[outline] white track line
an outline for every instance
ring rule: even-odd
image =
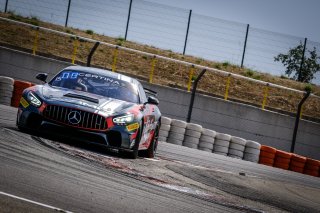
[[[34,201],[24,198],[20,197],[10,194],[3,192],[0,191],[0,195],[3,195],[13,198],[23,201],[37,205],[47,208],[57,211],[62,212],[68,213],[72,213],[73,212],[68,211],[55,207],[41,203]]]

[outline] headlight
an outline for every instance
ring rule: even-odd
[[[36,107],[40,107],[42,103],[38,97],[32,92],[30,91],[27,95],[27,99],[31,105],[35,106]]]
[[[134,119],[134,115],[132,114],[127,114],[129,115],[125,115],[113,118],[113,122],[116,124],[124,124],[131,123]]]

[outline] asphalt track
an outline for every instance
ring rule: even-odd
[[[105,153],[107,159],[134,167],[135,163],[139,164],[140,171],[151,174],[152,178],[141,178],[117,166],[106,165],[92,159],[99,158],[100,153],[95,157],[94,152],[89,151],[91,158],[83,158],[75,147],[72,155],[71,151],[65,152],[51,144],[50,140],[20,132],[15,126],[16,109],[0,105],[0,212],[54,212],[61,210],[76,212],[239,212],[287,211],[306,212],[318,212],[320,208],[320,178],[313,177],[251,163],[226,157],[165,143],[160,143],[156,161],[149,161],[143,158],[136,160],[124,159],[112,153]],[[161,177],[166,178],[163,174],[157,174],[157,165],[161,171],[166,169],[184,177],[189,181],[195,181],[211,189],[216,189],[224,197],[223,201],[218,199],[218,192],[209,196],[198,193],[193,193],[173,187],[168,187],[160,181]],[[233,200],[233,204],[229,203],[227,198]],[[239,201],[234,201],[235,197],[239,197]],[[272,190],[276,190],[273,197]],[[165,163],[165,167],[159,166]]]

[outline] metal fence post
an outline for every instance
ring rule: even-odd
[[[269,83],[267,83],[264,89],[264,93],[262,105],[262,107],[263,111],[265,108],[265,104],[266,106],[267,99],[269,92]]]
[[[131,14],[132,2],[134,0],[130,0],[129,8],[128,13],[128,15],[126,27],[125,38],[123,39],[127,40],[127,36],[128,30],[130,19]]]
[[[69,14],[70,12],[71,0],[69,0],[68,5],[66,17],[65,26],[66,28],[68,25]]]
[[[187,91],[190,92],[191,90],[192,80],[195,68],[194,65],[192,65],[189,72],[189,79],[187,87]]]
[[[246,50],[248,36],[249,30],[250,25],[248,23],[247,25],[246,34],[244,44],[243,52],[241,64],[241,68],[243,68],[244,59]]]
[[[116,71],[116,67],[118,55],[119,48],[120,47],[116,46],[113,53],[113,58],[112,71],[115,72]]]
[[[100,43],[101,42],[96,42],[90,52],[87,59],[87,67],[90,67],[91,65],[91,60],[94,53],[98,47]]]
[[[78,37],[75,37],[73,44],[73,51],[71,59],[71,63],[74,64],[75,64],[76,57],[78,48],[80,44],[79,39]]]
[[[306,39],[305,37],[303,50],[301,62],[299,70],[298,79],[298,81],[301,81],[302,75],[303,64],[304,64],[305,53],[307,41],[307,37]]]
[[[190,24],[192,12],[192,10],[190,10],[189,13],[188,23],[187,28],[186,34],[184,47],[183,54],[184,56],[185,54],[186,48],[188,37]]]
[[[226,83],[226,87],[225,91],[224,100],[227,100],[229,95],[229,91],[231,79],[231,75],[229,72],[228,77]]]
[[[7,13],[8,3],[9,0],[6,0],[5,4],[5,8],[4,12]]]
[[[194,82],[194,83],[191,96],[189,107],[188,113],[186,121],[189,123],[191,119],[192,112],[195,96],[196,91],[197,87],[197,85],[200,80],[207,70],[205,69],[203,69],[199,75]]]
[[[33,45],[32,52],[33,55],[36,55],[36,52],[38,48],[39,34],[39,27],[37,27],[36,30],[36,32]]]
[[[297,133],[299,125],[301,110],[304,103],[310,95],[311,93],[309,90],[304,96],[302,100],[299,102],[298,109],[296,115],[296,117],[294,129],[292,142],[291,147],[291,152],[294,153],[295,146]]]
[[[149,83],[153,84],[151,83],[153,83],[153,79],[154,73],[156,62],[156,55],[155,57],[154,55],[151,63],[151,67],[149,79]]]

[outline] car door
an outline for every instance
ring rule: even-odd
[[[155,107],[157,106],[150,104],[146,103],[147,102],[147,98],[145,93],[141,84],[139,84],[139,93],[141,100],[142,104],[145,103],[142,112],[143,116],[143,128],[140,142],[139,149],[147,149],[149,146],[153,137],[156,126],[155,111]]]

